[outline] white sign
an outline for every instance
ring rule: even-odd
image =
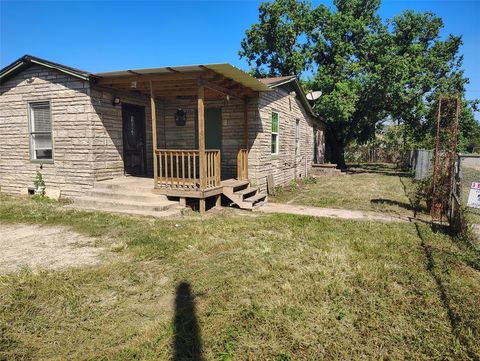
[[[480,183],[478,182],[472,182],[467,204],[468,207],[476,208],[480,208]]]

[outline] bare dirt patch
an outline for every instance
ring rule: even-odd
[[[10,225],[0,224],[0,273],[5,273],[14,272],[25,266],[34,269],[40,268],[57,269],[63,269],[67,267],[93,265],[100,262],[100,257],[104,250],[103,248],[95,247],[95,238],[88,237],[72,231],[65,227],[56,227],[20,224]]]

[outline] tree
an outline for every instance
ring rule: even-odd
[[[376,126],[385,120],[406,124],[405,134],[419,134],[425,127],[437,96],[445,92],[464,94],[464,85],[468,82],[461,69],[463,59],[458,53],[462,38],[450,35],[446,40],[441,40],[439,34],[443,24],[440,18],[431,13],[420,13],[406,11],[390,20],[382,21],[378,14],[381,0],[334,0],[335,10],[323,5],[313,8],[309,3],[286,0],[277,0],[270,3],[263,3],[260,7],[259,23],[251,26],[241,44],[240,56],[246,58],[256,74],[273,76],[296,74],[300,76],[307,71],[311,73],[310,78],[302,82],[307,89],[322,90],[322,96],[316,101],[314,108],[328,124],[327,139],[332,151],[332,160],[340,166],[345,166],[344,151],[347,144],[354,140],[361,143],[374,138]]]

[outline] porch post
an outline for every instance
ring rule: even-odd
[[[242,164],[243,169],[244,167],[243,175],[245,180],[248,180],[248,157],[249,153],[248,149],[249,141],[248,133],[249,129],[248,108],[248,99],[246,96],[244,99],[244,130],[243,128],[244,136],[244,147],[246,151],[244,155],[244,164]]]
[[[205,175],[206,171],[206,165],[205,142],[205,138],[204,115],[204,86],[200,84],[198,86],[197,110],[198,116],[198,135],[199,157],[199,165],[200,187],[203,191],[206,187],[206,179]],[[202,214],[205,213],[205,199],[201,197],[200,202],[200,211]]]
[[[150,81],[150,93],[151,113],[152,137],[153,159],[153,170],[154,184],[154,188],[157,188],[158,166],[158,159],[156,154],[157,144],[157,136],[156,115],[156,111],[155,100],[152,81]]]
[[[244,99],[244,126],[243,130],[244,142],[244,148],[248,150],[248,130],[249,126],[248,121],[248,99],[246,96]]]

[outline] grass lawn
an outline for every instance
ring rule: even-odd
[[[274,202],[283,203],[289,203],[310,206],[369,211],[384,212],[399,215],[413,216],[413,210],[410,199],[412,192],[412,178],[406,173],[397,171],[391,165],[383,164],[363,164],[350,167],[347,175],[336,175],[317,178],[315,183],[309,182],[287,187],[287,191],[281,191],[269,199]]]
[[[66,225],[83,234],[99,237],[99,245],[107,247],[114,242],[129,245],[122,250],[109,251],[102,265],[61,271],[22,272],[0,276],[0,359],[151,360],[222,360],[413,359],[418,360],[477,359],[480,352],[480,258],[477,251],[451,239],[440,230],[433,231],[429,226],[409,223],[381,223],[314,218],[299,216],[229,212],[204,218],[195,215],[173,220],[148,219],[63,209],[57,204],[6,197],[0,197],[0,222]]]

